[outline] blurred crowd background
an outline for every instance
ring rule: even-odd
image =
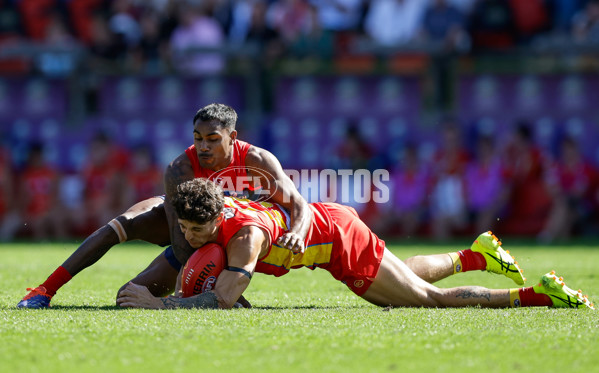
[[[431,237],[438,240],[493,229],[501,235],[521,235],[549,242],[585,236],[597,237],[599,212],[599,0],[43,0],[0,0],[0,241],[18,238],[59,239],[85,236],[139,200],[163,193],[162,174],[166,165],[192,143],[192,117],[199,108],[214,101],[229,104],[239,112],[239,138],[273,151],[286,169],[389,169],[389,203],[353,203],[367,223],[383,237]]]

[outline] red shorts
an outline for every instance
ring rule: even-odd
[[[356,211],[352,208],[344,205],[324,203],[326,209],[329,213],[335,226],[331,257],[330,263],[320,267],[332,273],[334,278],[343,282],[357,295],[363,295],[368,289],[378,272],[385,248],[385,242],[377,237],[359,217]]]

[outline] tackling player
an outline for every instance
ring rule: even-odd
[[[116,302],[123,307],[150,308],[231,308],[250,283],[253,273],[257,272],[281,276],[293,268],[305,266],[312,269],[319,267],[328,270],[335,279],[342,281],[355,293],[371,303],[381,306],[430,307],[459,307],[476,306],[498,308],[502,307],[539,306],[582,308],[593,308],[593,304],[579,292],[573,291],[552,273],[542,276],[539,286],[511,289],[491,289],[475,286],[439,288],[422,279],[435,272],[438,280],[452,273],[478,269],[464,257],[444,254],[445,260],[412,269],[386,249],[384,244],[359,218],[352,208],[333,203],[310,203],[314,218],[306,239],[307,248],[304,253],[293,253],[277,244],[277,238],[285,232],[288,221],[283,210],[276,205],[268,203],[257,203],[223,196],[221,188],[207,179],[197,179],[180,184],[172,201],[179,217],[179,227],[192,247],[199,248],[208,242],[217,243],[226,249],[228,265],[219,275],[214,290],[185,298],[176,297],[156,298],[145,287],[131,283],[122,290]],[[481,254],[487,269],[505,274],[518,282],[522,279],[520,270],[513,260],[501,247],[501,243],[489,232],[480,235],[472,246],[468,255]]]
[[[234,195],[241,193],[252,194],[259,198],[266,197],[282,206],[289,212],[291,219],[289,230],[278,239],[280,245],[295,252],[304,251],[304,240],[311,223],[311,211],[291,180],[284,172],[278,160],[268,151],[239,140],[235,129],[237,114],[231,107],[221,104],[211,104],[197,111],[193,119],[194,144],[177,157],[166,169],[165,178],[166,196],[149,198],[136,204],[86,238],[79,248],[39,286],[33,289],[18,303],[17,307],[34,308],[47,308],[56,291],[82,270],[94,264],[114,245],[127,241],[142,240],[163,246],[172,244],[143,271],[131,281],[149,288],[153,295],[162,296],[170,294],[174,289],[178,272],[181,266],[195,250],[189,246],[179,228],[176,214],[170,202],[178,184],[198,177],[202,177],[220,181],[226,191]]]

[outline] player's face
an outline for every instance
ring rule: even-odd
[[[194,125],[194,143],[199,160],[200,165],[204,168],[209,169],[214,171],[218,171],[228,166],[232,159],[232,154],[233,144],[237,135],[236,131],[230,132],[226,129],[216,120],[208,121],[203,121],[197,120]]]
[[[182,219],[178,219],[178,223],[182,233],[184,234],[186,240],[192,248],[198,248],[206,244],[206,243],[215,241],[218,235],[218,227],[222,221],[222,217],[220,216],[210,222],[203,224],[199,224],[192,221]]]

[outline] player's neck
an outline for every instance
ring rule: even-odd
[[[225,157],[219,162],[215,163],[210,169],[215,172],[221,171],[222,170],[228,167],[231,163],[233,159],[233,153],[231,152],[230,154]]]

